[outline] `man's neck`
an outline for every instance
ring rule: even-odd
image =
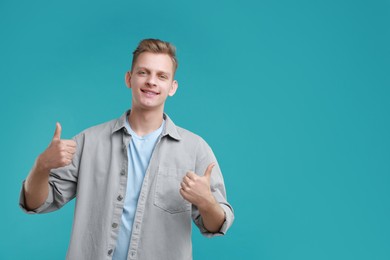
[[[163,111],[141,110],[133,108],[132,108],[128,117],[128,120],[131,127],[134,132],[139,136],[144,136],[156,130],[161,126],[163,119]]]

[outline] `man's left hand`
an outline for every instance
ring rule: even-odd
[[[208,166],[203,176],[199,176],[193,172],[188,172],[183,178],[181,185],[180,193],[184,199],[200,208],[205,207],[216,202],[211,192],[210,185],[210,181],[212,170],[216,163],[212,163],[208,165]]]

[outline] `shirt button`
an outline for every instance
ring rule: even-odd
[[[113,223],[112,226],[112,228],[115,228],[119,225],[117,223]]]
[[[124,196],[119,195],[117,198],[118,201],[122,201],[123,197]]]
[[[120,174],[123,176],[125,175],[125,171],[123,169],[123,172],[122,170]]]
[[[107,255],[111,255],[113,251],[113,249],[109,249],[107,253],[109,254]]]

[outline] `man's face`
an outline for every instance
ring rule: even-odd
[[[165,101],[168,96],[173,96],[178,86],[176,81],[173,78],[174,74],[173,63],[170,56],[166,54],[157,54],[148,52],[144,52],[139,55],[131,71],[126,73],[126,83],[128,87],[132,89],[132,109],[155,110],[163,110]]]

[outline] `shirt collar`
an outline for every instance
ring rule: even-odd
[[[165,126],[162,132],[162,136],[164,136],[168,135],[174,139],[179,141],[181,138],[180,134],[178,132],[177,127],[167,114],[164,113],[163,116],[165,120]],[[116,122],[113,128],[112,133],[116,132],[122,129],[125,129],[126,119],[130,113],[130,110],[127,110]]]

